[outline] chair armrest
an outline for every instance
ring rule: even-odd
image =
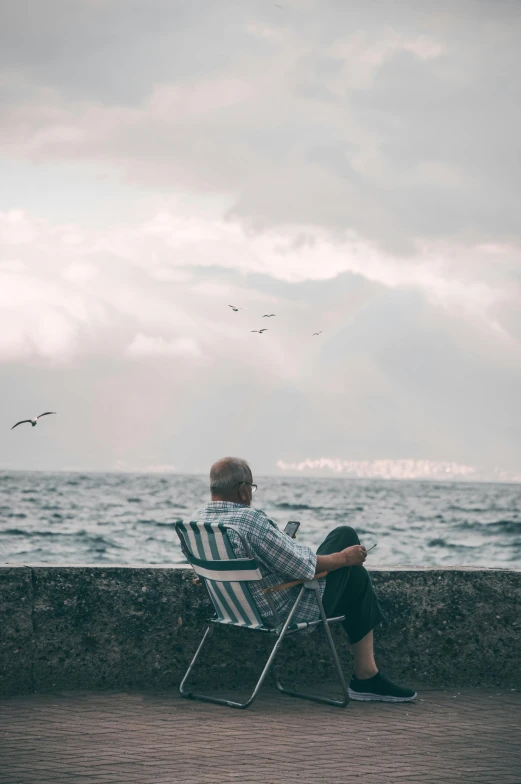
[[[268,588],[263,589],[265,594],[270,594],[276,592],[308,582],[310,580],[296,580]],[[315,574],[312,579],[319,579],[326,576],[328,572],[323,572]]]

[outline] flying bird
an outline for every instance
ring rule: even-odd
[[[268,318],[276,316],[277,315],[272,313],[270,314],[265,314],[262,316],[263,318],[268,317]]]
[[[251,330],[252,333],[257,333],[261,334],[266,331],[267,331],[267,328],[262,328],[264,329],[256,330]]]
[[[229,307],[235,312],[239,312],[237,311],[242,310],[242,308],[239,308],[233,305],[229,305]]]
[[[317,336],[321,334],[322,334],[323,331],[321,329],[321,331],[314,333],[313,332],[313,336]]]
[[[22,420],[16,423],[11,429],[11,430],[18,426],[19,425],[25,423],[31,423],[32,427],[36,426],[37,423],[39,419],[40,418],[44,416],[52,414],[56,414],[56,412],[45,412],[32,419]]]

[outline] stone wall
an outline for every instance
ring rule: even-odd
[[[0,566],[0,693],[4,695],[37,691],[81,689],[170,687],[178,683],[198,643],[211,610],[204,587],[198,584],[192,571],[185,567],[51,566],[6,566]],[[433,687],[482,686],[521,687],[519,652],[521,645],[521,572],[512,570],[399,568],[369,570],[388,621],[376,634],[377,661],[385,673],[406,683]],[[222,685],[251,683],[262,667],[271,639],[242,630],[218,629],[204,658],[198,679]],[[306,683],[326,678],[332,670],[319,630],[305,639],[299,634],[284,642],[279,668]],[[335,629],[335,637],[348,676],[352,667],[343,629]]]

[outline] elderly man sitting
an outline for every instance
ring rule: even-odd
[[[375,663],[373,648],[373,630],[376,624],[384,619],[368,573],[363,565],[366,558],[366,549],[361,545],[356,531],[348,526],[341,526],[330,532],[315,554],[309,547],[300,545],[279,530],[277,526],[264,512],[251,508],[252,495],[256,488],[249,465],[242,459],[227,457],[215,462],[210,471],[211,501],[191,518],[198,522],[220,522],[236,526],[247,541],[260,566],[263,577],[261,583],[251,582],[250,587],[264,622],[268,624],[273,620],[263,589],[283,583],[288,580],[311,580],[316,573],[327,572],[327,576],[319,580],[325,612],[328,616],[345,615],[343,624],[349,639],[354,659],[355,673],[349,685],[349,697],[354,700],[396,702],[409,702],[416,698],[416,693],[411,689],[396,685],[380,673]],[[300,589],[293,587],[272,594],[281,619],[286,619]],[[294,622],[313,621],[319,618],[318,608],[310,592],[300,603]],[[241,540],[231,529],[227,534],[238,557],[246,557]]]

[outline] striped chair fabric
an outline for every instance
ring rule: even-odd
[[[190,522],[186,524],[178,522],[176,528],[184,545],[185,555],[196,573],[203,579],[208,591],[217,615],[216,622],[265,631],[273,631],[264,625],[247,583],[251,581],[257,581],[263,578],[256,559],[250,558],[237,558],[227,535],[226,528],[222,523],[204,523]]]

